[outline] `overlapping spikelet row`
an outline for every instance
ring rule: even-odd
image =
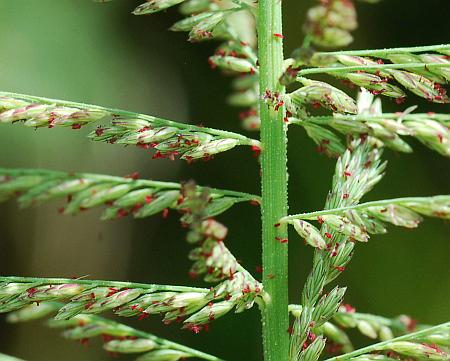
[[[295,222],[297,231],[312,245],[316,247],[313,270],[309,274],[302,293],[301,301],[303,308],[301,314],[295,319],[291,339],[290,356],[292,360],[303,360],[311,354],[316,355],[321,353],[325,347],[325,339],[321,336],[320,329],[313,329],[317,326],[325,323],[337,312],[346,289],[337,287],[319,299],[326,284],[335,279],[345,268],[351,258],[354,246],[350,235],[354,229],[346,229],[345,233],[341,230],[337,231],[326,224],[322,224],[321,230],[307,226],[307,222]],[[380,161],[381,152],[372,146],[370,140],[363,143],[358,142],[351,144],[352,151],[348,150],[338,160],[331,190],[326,201],[325,209],[334,207],[355,204],[381,179],[385,164]]]
[[[414,342],[408,344],[410,351],[416,348],[419,343],[426,346],[423,350],[431,350],[431,353],[436,355],[431,359],[443,360],[448,356],[450,341],[450,334],[448,328],[434,328],[429,332],[422,332],[430,326],[422,325],[418,325],[416,321],[405,315],[392,319],[375,315],[355,312],[354,308],[347,304],[339,306],[337,311],[330,320],[324,323],[316,324],[312,327],[312,334],[308,336],[309,341],[316,334],[322,334],[327,337],[326,352],[333,354],[352,353],[354,349],[345,329],[356,328],[364,335],[372,339],[378,339],[384,343],[381,347],[375,346],[372,351],[378,351],[377,354],[372,354],[350,358],[353,360],[386,360],[390,357],[394,356],[394,349],[396,349],[399,355],[395,354],[396,357],[400,355],[411,356],[401,352],[402,347],[400,341],[396,341],[395,338],[404,336],[404,339],[408,339]],[[289,310],[295,317],[300,318],[304,308],[300,305],[290,305]],[[409,336],[407,335],[421,329],[419,336]],[[380,352],[386,352],[386,354],[380,354]],[[415,355],[420,359],[419,355]]]
[[[67,320],[58,320],[52,319],[46,322],[50,328],[63,329],[62,336],[68,340],[77,341],[83,344],[87,344],[90,340],[97,337],[101,337],[104,343],[102,347],[112,355],[125,354],[139,355],[136,361],[160,361],[169,360],[176,361],[182,359],[194,357],[210,360],[219,360],[214,357],[156,336],[99,316],[90,314],[79,314]],[[39,304],[40,305],[32,304],[21,309],[8,314],[7,321],[13,323],[26,322],[52,315],[63,305],[60,303],[47,301]]]
[[[359,98],[369,98],[369,102],[358,102],[362,107],[366,104],[366,113],[354,116],[338,114],[328,117],[306,117],[302,120],[290,118],[288,122],[303,126],[308,134],[321,146],[320,150],[331,156],[342,154],[344,148],[338,136],[323,126],[331,128],[346,136],[359,137],[364,137],[368,135],[378,140],[379,145],[401,152],[412,152],[410,145],[403,140],[403,136],[414,137],[426,146],[446,157],[450,157],[450,116],[446,114],[424,113],[410,113],[411,108],[399,113],[382,113],[380,98],[370,102],[371,95],[366,92],[360,94]]]
[[[107,206],[102,216],[103,220],[120,218],[130,215],[136,218],[142,218],[162,212],[165,216],[169,209],[174,209],[182,213],[187,213],[190,209],[190,199],[183,194],[181,185],[177,183],[161,182],[139,179],[137,174],[133,174],[127,177],[118,177],[85,173],[73,173],[43,170],[39,169],[0,169],[0,201],[17,196],[21,207],[34,206],[55,199],[67,198],[67,204],[58,210],[64,214],[76,214],[85,210],[100,206]],[[259,202],[257,197],[237,192],[225,191],[210,189],[205,211],[208,216],[214,216],[223,212],[238,202],[253,201]],[[200,193],[204,188],[196,187],[195,192]]]
[[[0,277],[0,314],[22,309],[34,303],[38,304],[49,301],[65,302],[59,309],[55,317],[56,320],[68,320],[79,314],[97,314],[112,310],[115,314],[127,317],[136,316],[141,319],[151,315],[159,314],[164,316],[163,321],[168,324],[174,321],[182,323],[184,328],[197,332],[206,327],[209,322],[224,315],[236,307],[236,312],[241,312],[253,306],[256,297],[260,295],[261,291],[257,284],[250,284],[243,273],[237,273],[232,277],[222,282],[214,288],[206,289],[177,286],[153,285],[106,281],[95,281],[60,279],[48,279],[5,277]]]
[[[257,149],[260,143],[239,134],[204,127],[180,123],[160,118],[119,110],[84,104],[4,92],[0,92],[0,124],[22,122],[26,126],[37,128],[70,127],[74,129],[78,129],[85,125],[102,120],[109,120],[111,124],[98,126],[89,136],[92,140],[106,142],[113,144],[134,145],[146,149],[155,149],[154,158],[168,158],[173,159],[178,156],[189,161],[196,159],[207,159],[214,155],[231,149],[239,145],[249,145]]]

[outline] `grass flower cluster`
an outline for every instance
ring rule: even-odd
[[[105,207],[101,219],[117,219],[127,216],[142,218],[172,210],[179,212],[182,225],[188,229],[186,239],[193,247],[188,256],[193,263],[189,273],[192,278],[202,277],[208,288],[101,280],[0,276],[0,313],[7,313],[7,321],[14,323],[49,317],[48,327],[64,329],[63,337],[85,343],[96,337],[103,337],[105,350],[114,354],[136,354],[139,361],[175,361],[190,358],[216,361],[220,358],[99,316],[108,312],[120,317],[146,318],[151,315],[160,315],[165,324],[178,323],[183,328],[198,333],[225,315],[247,311],[256,304],[261,311],[264,361],[343,361],[450,360],[450,322],[435,326],[417,324],[410,317],[403,315],[393,319],[355,311],[344,299],[347,287],[339,285],[329,286],[344,272],[356,249],[371,239],[387,232],[389,224],[415,229],[427,216],[450,220],[450,195],[388,199],[361,203],[363,197],[379,183],[388,167],[382,156],[385,149],[408,153],[413,150],[403,137],[411,137],[445,157],[450,157],[450,114],[442,113],[418,113],[415,106],[396,113],[383,113],[381,97],[392,98],[400,105],[408,95],[417,96],[444,107],[450,102],[445,88],[450,78],[450,45],[355,51],[326,51],[350,45],[358,25],[357,8],[378,1],[320,0],[307,12],[302,45],[288,59],[283,55],[282,2],[277,0],[148,0],[134,9],[133,15],[149,15],[178,5],[183,18],[170,27],[172,31],[187,32],[190,43],[213,40],[221,42],[216,51],[209,59],[210,66],[234,77],[228,103],[243,109],[240,116],[244,130],[260,131],[259,140],[236,133],[105,107],[7,92],[0,92],[0,124],[18,123],[34,128],[64,127],[74,129],[97,124],[88,137],[92,140],[153,150],[153,157],[188,160],[207,159],[238,146],[250,146],[261,166],[261,195],[199,186],[192,182],[176,183],[139,179],[138,173],[123,177],[36,169],[0,169],[0,201],[16,197],[21,207],[37,206],[48,201],[65,199],[59,213],[72,215],[96,207]],[[336,159],[335,170],[323,210],[288,215],[287,148],[288,130],[291,125],[300,125],[321,152]],[[225,245],[228,228],[213,218],[239,202],[250,202],[260,206],[262,225],[262,282],[258,281],[237,259]],[[288,295],[288,229],[291,225],[306,244],[314,248],[312,266],[295,303],[290,305]],[[354,329],[375,342],[359,349],[354,348],[347,329]],[[357,94],[315,78],[316,73],[341,80],[347,85],[360,88]],[[328,111],[328,115],[316,114],[316,107]],[[18,360],[12,357],[0,355],[1,360]]]

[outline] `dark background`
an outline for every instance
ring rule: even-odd
[[[207,66],[207,57],[214,51],[215,43],[188,45],[185,35],[165,31],[179,16],[175,10],[148,17],[136,17],[129,14],[138,1],[116,1],[106,4],[94,3],[88,0],[18,0],[10,1],[0,0],[0,89],[129,109],[180,121],[201,122],[208,126],[238,131],[237,110],[228,107],[223,100],[230,90],[229,80]],[[98,222],[99,210],[94,210],[75,217],[62,217],[57,214],[55,203],[35,209],[19,211],[14,201],[0,205],[0,274],[9,275],[65,277],[87,275],[96,279],[130,280],[153,283],[204,285],[189,279],[187,273],[190,263],[186,257],[189,249],[175,215],[166,220],[156,217],[139,221],[130,219],[106,222]],[[338,280],[339,284],[348,286],[346,300],[360,311],[389,316],[406,313],[424,323],[437,323],[449,320],[450,274],[448,264],[450,254],[449,229],[442,221],[428,219],[418,230],[392,229],[387,236],[374,236],[368,244],[360,245],[347,271]],[[0,167],[33,167],[123,175],[139,170],[143,177],[164,180],[194,179],[200,184],[258,193],[258,167],[249,150],[242,148],[219,155],[214,161],[189,166],[182,162],[152,161],[149,153],[139,149],[92,143],[83,137],[90,129],[75,131],[60,129],[34,131],[20,126],[2,126],[0,133]],[[449,0],[414,1],[386,0],[377,5],[358,3],[360,27],[351,48],[376,48],[446,43],[450,38],[448,23]],[[141,321],[121,319],[140,328],[209,352],[230,360],[261,360],[259,313],[256,308],[243,314],[227,316],[213,323],[210,332],[194,335],[173,326],[163,326],[157,316]],[[408,155],[385,152],[389,163],[387,176],[365,200],[404,196],[448,194],[450,171],[447,160],[412,141],[416,153]],[[330,183],[335,161],[318,155],[312,142],[298,129],[293,127],[289,133],[290,213],[321,209]],[[107,356],[96,343],[86,348],[58,337],[57,331],[44,328],[40,322],[18,325],[10,325],[0,321],[0,351],[31,360],[108,360]],[[250,271],[260,263],[260,222],[257,208],[243,203],[219,217],[230,229],[227,245]],[[300,291],[311,263],[311,251],[293,236],[290,244],[290,280],[291,302],[299,302]],[[285,8],[286,55],[301,43],[304,12],[314,1],[283,0]],[[386,111],[396,111],[417,103],[422,111],[448,112],[448,106],[433,106],[411,95],[407,103],[399,107],[388,100],[384,102]]]

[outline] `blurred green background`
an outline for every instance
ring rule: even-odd
[[[0,52],[0,89],[129,109],[181,121],[188,121],[238,131],[237,110],[229,108],[223,100],[230,90],[229,80],[207,67],[207,56],[213,52],[215,43],[188,45],[185,35],[165,31],[179,16],[175,10],[149,17],[134,17],[129,12],[140,2],[129,0],[100,4],[87,0],[0,0],[0,32],[2,37]],[[187,273],[190,263],[186,257],[189,249],[175,215],[166,220],[160,218],[98,222],[99,211],[90,211],[75,217],[62,217],[56,213],[57,203],[35,209],[19,211],[14,201],[0,206],[0,274],[9,275],[66,277],[88,275],[92,278],[204,285],[190,280]],[[360,245],[347,271],[338,280],[339,284],[348,286],[346,300],[360,311],[390,316],[406,313],[427,324],[450,320],[449,227],[440,221],[428,220],[416,231],[392,229],[388,235],[374,237],[367,245]],[[258,193],[258,167],[250,151],[243,148],[228,152],[207,163],[199,162],[189,166],[182,162],[152,161],[148,152],[132,147],[124,148],[89,142],[84,137],[90,129],[74,130],[57,129],[36,131],[19,126],[2,126],[0,132],[0,167],[34,167],[124,175],[138,170],[143,177],[165,180],[194,179],[200,184]],[[373,48],[446,43],[450,38],[448,23],[449,0],[386,0],[377,5],[358,3],[360,28],[355,34],[354,48]],[[259,315],[256,308],[238,316],[229,315],[212,324],[210,332],[194,335],[173,326],[164,326],[156,316],[140,322],[128,320],[134,326],[212,353],[229,360],[261,360]],[[389,163],[387,176],[365,200],[402,196],[450,194],[450,169],[447,160],[415,143],[415,154],[407,155],[385,152]],[[316,154],[314,146],[301,129],[290,130],[289,152],[291,213],[322,208],[335,162]],[[11,326],[0,319],[0,351],[31,360],[109,360],[97,343],[87,347],[64,340],[38,322]],[[257,208],[246,204],[235,207],[219,218],[230,228],[227,244],[248,269],[253,270],[260,262],[260,222]],[[291,302],[298,302],[300,290],[310,266],[312,251],[293,239],[290,243],[290,277]],[[285,8],[286,55],[300,43],[304,11],[315,1],[283,0]],[[417,103],[422,111],[448,112],[449,106],[433,106],[412,95],[401,108],[387,100],[384,110],[395,111]]]

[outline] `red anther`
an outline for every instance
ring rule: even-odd
[[[334,268],[340,272],[344,272],[345,271],[345,267],[343,266],[335,266]]]
[[[81,124],[74,124],[70,127],[72,127],[72,129],[80,129],[81,128]]]
[[[214,273],[214,267],[210,267],[207,269],[207,273],[210,274]]]
[[[229,275],[229,280],[233,280],[234,278],[234,273],[230,268]]]
[[[89,343],[89,338],[83,338],[79,341],[83,346],[87,346]]]
[[[214,312],[210,312],[208,319],[209,321],[213,321],[215,319],[215,315]]]
[[[151,129],[151,127],[149,126],[145,126],[141,128],[137,131],[140,133],[144,132]]]
[[[260,203],[258,201],[254,200],[250,200],[249,203],[254,206],[260,206]]]
[[[151,195],[147,195],[145,198],[145,202],[146,204],[150,204],[151,203],[153,199]]]
[[[400,97],[396,98],[395,102],[398,104],[401,104],[405,102],[406,98],[407,97],[402,96],[404,97]]]
[[[280,107],[282,107],[284,105],[284,101],[283,100],[279,100],[281,101],[278,101],[274,108],[276,112],[277,111],[278,111]]]
[[[136,212],[143,207],[142,203],[137,203],[133,206],[132,211],[134,213]]]
[[[138,318],[139,321],[144,319],[148,317],[150,314],[144,311],[142,312],[141,313]]]
[[[294,328],[291,326],[289,326],[287,330],[287,332],[291,335],[293,335],[294,331]]]
[[[284,244],[288,243],[288,239],[287,238],[275,237],[276,240],[282,244]]]
[[[139,142],[136,145],[136,146],[146,150],[151,148],[151,145],[149,144],[147,144]]]
[[[169,215],[169,208],[165,208],[162,213],[163,218],[167,218]]]
[[[215,55],[224,56],[226,55],[225,51],[222,49],[217,49],[215,53]]]
[[[349,304],[345,304],[343,305],[344,307],[346,312],[349,313],[353,313],[357,310]]]
[[[369,168],[371,166],[372,162],[371,160],[368,160],[364,165],[365,168]]]
[[[303,346],[302,345],[303,350],[307,349],[309,345],[307,341],[304,341]]]
[[[277,223],[273,226],[277,228],[281,226],[281,223]]]
[[[442,353],[442,351],[436,344],[432,344],[422,343],[424,345],[435,350],[436,352],[441,353]]]
[[[319,109],[321,106],[320,102],[314,102],[313,101],[312,106],[314,109]]]
[[[247,284],[242,290],[242,291],[244,294],[251,293],[251,289],[249,285]]]
[[[50,129],[54,127],[54,123],[55,119],[53,118],[49,118],[48,124],[48,128],[50,128]]]
[[[344,176],[347,177],[351,176],[351,173],[347,171],[344,171]]]
[[[124,178],[134,179],[135,180],[139,178],[140,176],[139,172],[136,171],[132,173],[124,176]]]
[[[107,334],[102,334],[101,337],[102,335],[102,339],[104,343],[108,342],[115,339],[115,337]]]
[[[262,273],[263,270],[261,265],[257,265],[255,268],[255,272],[258,273]]]
[[[257,293],[258,293],[262,290],[258,287],[255,287],[255,288],[254,292]]]
[[[360,138],[361,142],[361,144],[364,144],[366,142],[368,135],[366,134],[361,134],[359,138]]]
[[[319,217],[318,215],[317,220],[320,225],[324,223],[323,219],[320,215]]]
[[[104,133],[105,129],[100,127],[97,127],[95,131],[96,136],[100,136]]]
[[[379,64],[384,64],[383,60],[382,59],[378,59],[377,62]]]
[[[349,194],[348,193],[344,193],[342,196],[342,199],[348,199],[349,198]]]
[[[174,321],[177,323],[182,323],[184,319],[184,317],[182,316],[177,316],[176,320]]]
[[[408,331],[411,332],[415,331],[417,325],[417,321],[415,319],[409,318],[406,326]]]
[[[256,157],[256,158],[260,156],[261,152],[261,148],[255,145],[253,145],[252,144],[251,149],[254,153],[254,157]]]
[[[243,46],[248,46],[248,43],[244,41],[240,41],[240,44]]]
[[[438,134],[437,136],[439,140],[439,141],[442,145],[443,141],[443,135],[442,134]]]
[[[118,209],[116,214],[116,218],[121,219],[119,218],[123,218],[127,216],[128,216],[129,212],[126,210],[122,208]]]
[[[325,235],[328,239],[331,239],[332,237],[331,233],[326,232]]]
[[[284,37],[282,34],[278,33],[274,33],[273,35],[278,38],[283,39]]]
[[[284,122],[287,123],[289,122],[289,119],[286,115],[283,119]]]
[[[84,309],[86,310],[90,309],[95,302],[96,301],[91,301],[89,302],[84,305]]]
[[[340,243],[339,245],[338,241],[335,245],[333,252],[331,253],[331,257],[333,257],[337,256]]]
[[[185,201],[185,197],[182,195],[180,195],[180,196],[177,200],[176,204],[179,205],[180,205]]]
[[[164,156],[160,151],[157,151],[152,157],[152,159],[160,159],[165,158],[165,154]]]
[[[39,292],[38,291],[37,288],[34,287],[29,289],[28,288],[27,293],[29,298],[33,297],[35,293]]]
[[[428,112],[427,115],[430,116],[434,116],[435,114],[435,112]]]
[[[327,342],[326,351],[331,354],[341,354],[342,352],[342,345],[334,342]]]
[[[217,66],[211,59],[208,59],[208,63],[211,69],[215,69]]]
[[[192,324],[188,326],[189,329],[196,334],[200,333],[201,329],[202,329],[201,326],[193,324]]]
[[[138,308],[138,304],[135,304],[130,307],[132,311],[133,310],[136,310]]]
[[[105,296],[108,297],[118,292],[119,290],[113,287],[110,287],[109,289],[109,293]]]
[[[308,338],[312,343],[316,338],[316,336],[313,332],[309,331],[308,334]]]

